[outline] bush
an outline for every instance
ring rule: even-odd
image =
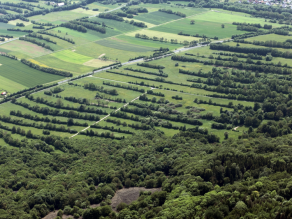
[[[120,203],[117,207],[117,211],[120,211],[126,208],[127,208],[128,205],[125,203],[124,202]]]

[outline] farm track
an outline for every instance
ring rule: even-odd
[[[6,41],[0,43],[0,45],[2,45],[13,41],[18,39],[20,38],[13,38],[13,39]]]
[[[139,96],[135,98],[121,107],[114,111],[115,112],[119,111],[120,109],[127,106],[130,102],[134,102],[136,100],[141,96],[139,94]],[[92,126],[89,126],[79,132],[70,137],[71,138],[75,137],[76,136],[82,132],[90,128]],[[93,125],[94,125],[104,120],[110,116],[110,114],[107,115],[98,121],[92,124]],[[154,89],[156,88],[152,88],[151,86],[151,90]],[[145,94],[148,92],[143,93]]]

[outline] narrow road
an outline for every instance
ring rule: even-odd
[[[2,45],[6,43],[11,42],[20,38],[13,38],[13,39],[5,41],[0,43],[0,45]]]
[[[135,100],[139,99],[139,98],[142,94],[132,100],[128,103],[127,103],[121,107],[114,111],[115,112],[119,111],[122,107],[126,107],[130,102],[134,102]],[[86,128],[71,136],[70,138],[72,138],[78,135],[79,133],[84,131],[90,128],[90,126],[86,127]],[[98,121],[92,124],[93,125],[94,125],[102,121],[110,116],[110,114],[108,114],[108,115],[104,117]],[[152,88],[151,86],[151,90],[154,89],[156,88]],[[148,92],[143,93],[145,94]]]

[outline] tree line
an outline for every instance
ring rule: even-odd
[[[46,49],[53,51],[54,51],[50,46],[44,43],[37,41],[37,40],[26,37],[19,37],[19,41],[20,40],[28,41],[29,42],[45,48]]]
[[[65,71],[55,69],[47,67],[42,67],[25,59],[21,59],[21,62],[26,65],[27,65],[32,68],[48,73],[62,76],[67,77],[72,77],[73,75],[72,73]]]

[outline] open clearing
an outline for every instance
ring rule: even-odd
[[[157,188],[147,189],[143,187],[133,187],[129,188],[126,188],[118,190],[115,194],[111,201],[112,201],[111,208],[116,211],[117,206],[121,203],[123,202],[124,203],[129,204],[138,199],[139,197],[140,191],[150,191],[151,193],[159,191],[161,191],[161,188]]]

